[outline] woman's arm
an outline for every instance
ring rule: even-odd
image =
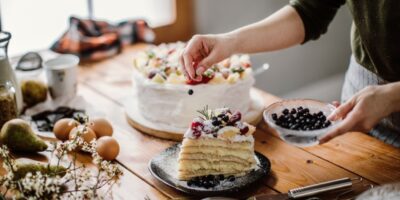
[[[305,34],[304,26],[300,17],[294,8],[290,6],[285,6],[267,18],[261,21],[238,29],[229,33],[213,35],[196,35],[190,40],[181,57],[181,62],[189,78],[196,80],[203,72],[213,64],[218,62],[235,53],[250,53],[276,50],[299,44],[304,40]],[[195,62],[199,65],[194,66]]]
[[[229,33],[226,34],[230,36],[235,44],[233,53],[253,53],[278,50],[302,43],[304,40],[305,32],[302,20],[296,10],[291,6],[285,6],[270,16],[263,20],[247,26],[240,28]]]

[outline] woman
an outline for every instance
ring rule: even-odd
[[[334,120],[343,119],[342,123],[320,140],[321,144],[335,137],[350,131],[359,131],[366,132],[396,147],[400,147],[400,113],[400,86],[400,11],[400,1],[396,0],[364,1],[348,0],[347,4],[353,16],[353,21],[351,33],[352,58],[346,75],[342,93],[342,103],[328,119]],[[213,64],[235,53],[252,53],[277,50],[304,43],[310,40],[314,40],[327,31],[328,26],[340,6],[347,2],[343,0],[292,0],[289,4],[265,19],[256,23],[243,27],[228,33],[213,35],[196,35],[191,39],[182,55],[181,60],[188,78],[199,81],[203,72]]]

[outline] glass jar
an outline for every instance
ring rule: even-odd
[[[7,82],[3,84],[0,84],[0,128],[8,121],[10,120],[18,117],[18,113],[16,95],[15,89],[10,81]]]
[[[17,115],[21,111],[23,107],[22,94],[21,89],[17,80],[15,73],[10,64],[9,61],[7,50],[9,42],[11,38],[11,34],[8,32],[0,32],[0,84],[4,88],[3,91],[13,90],[14,92],[14,97],[13,97],[16,102],[17,108]],[[1,111],[0,114],[0,115],[4,115]],[[0,107],[3,107],[2,103],[1,105],[0,103]],[[0,116],[0,119],[4,117]]]

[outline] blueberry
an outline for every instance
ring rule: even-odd
[[[309,113],[309,109],[307,107],[306,109],[305,107],[304,112]]]
[[[194,91],[191,89],[189,89],[188,92],[189,95],[193,95]]]
[[[300,105],[297,109],[298,111],[303,110],[303,107],[301,106]]]
[[[218,175],[219,180],[223,180],[224,179],[224,175],[223,174],[219,174],[221,175]]]
[[[285,109],[281,112],[286,115],[289,114],[289,110],[287,109]]]
[[[213,118],[212,123],[213,126],[218,126],[222,124],[221,121],[220,121],[217,119],[214,120]]]
[[[224,122],[228,122],[229,120],[229,116],[225,115],[222,117],[222,119]]]
[[[195,185],[193,180],[189,180],[187,183],[188,186],[190,187],[194,185]]]
[[[290,112],[292,114],[296,114],[297,113],[296,109],[292,108]]]
[[[232,175],[231,175],[226,179],[229,179],[227,180],[231,182],[235,181],[235,177]]]
[[[278,120],[278,117],[276,113],[274,113],[271,115],[273,120],[276,121]]]
[[[331,121],[327,121],[324,123],[324,127],[327,127],[331,125]]]

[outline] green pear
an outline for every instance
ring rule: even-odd
[[[39,103],[44,102],[47,98],[47,88],[46,84],[39,80],[25,80],[21,81],[21,89],[23,96],[23,100],[26,104],[29,107],[33,106]]]
[[[46,150],[48,147],[46,143],[39,137],[34,133],[29,124],[25,121],[21,119],[12,119],[4,124],[1,130],[0,135],[0,143],[6,145],[11,151],[20,152],[37,152]]]
[[[30,173],[34,174],[37,172],[41,172],[42,174],[46,174],[52,176],[58,176],[62,177],[66,174],[66,170],[67,170],[64,166],[60,166],[43,164],[39,162],[32,162],[30,163],[17,163],[16,166],[16,170],[14,174],[14,179],[17,180],[22,178],[26,176],[26,174],[30,172]]]

